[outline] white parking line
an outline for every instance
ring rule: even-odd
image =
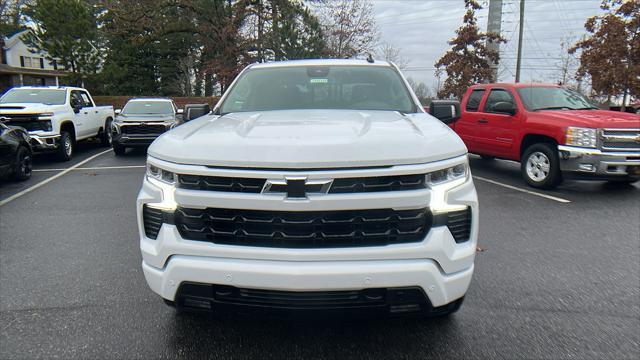
[[[92,170],[115,169],[121,169],[140,168],[144,168],[147,166],[143,165],[132,165],[128,166],[115,166],[93,167],[80,167],[71,169],[71,167],[69,170],[77,171],[88,170]],[[56,168],[52,169],[34,169],[33,172],[50,172],[61,171],[68,170],[63,168],[54,169]]]
[[[538,196],[544,198],[562,203],[569,203],[572,201],[562,198],[558,197],[540,193],[525,189],[502,183],[489,179],[473,175],[473,178],[479,180],[490,183],[510,189],[521,192],[527,193],[531,195]]]
[[[81,166],[94,159],[101,155],[105,154],[113,149],[109,149],[92,156],[70,167],[65,169],[61,169],[62,171],[34,185],[7,198],[3,200],[0,200],[0,207],[30,192],[37,189],[50,182]]]

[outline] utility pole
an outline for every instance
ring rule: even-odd
[[[517,59],[515,79],[516,83],[520,82],[520,78],[522,58],[522,51],[524,20],[525,0],[520,0],[520,14],[519,33],[519,37],[517,53]]]
[[[489,6],[489,10],[487,28],[487,33],[494,33],[500,35],[501,33],[501,28],[502,8],[503,0],[490,0]],[[499,42],[495,42],[488,39],[486,46],[489,51],[494,51],[499,54],[500,48]],[[492,77],[494,82],[498,82],[498,71],[499,63],[492,63],[490,64],[492,71]]]

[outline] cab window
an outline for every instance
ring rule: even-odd
[[[493,107],[498,103],[502,102],[506,102],[512,104],[515,108],[515,103],[513,98],[511,94],[507,91],[503,89],[493,89],[489,94],[484,106],[483,112],[487,112],[489,113],[494,112]]]
[[[475,89],[477,90],[473,90],[468,99],[466,105],[466,111],[473,112],[479,111],[478,110],[479,106],[482,99],[484,95],[485,91],[484,89]]]

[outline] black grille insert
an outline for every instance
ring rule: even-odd
[[[24,118],[19,120],[15,119],[9,120],[4,121],[4,124],[10,126],[16,126],[24,128],[27,131],[52,131],[52,125],[50,120],[39,120],[35,118]]]
[[[229,192],[254,193],[260,193],[265,183],[266,179],[246,178],[225,177],[203,176],[181,174],[183,175],[179,175],[179,187],[187,189]]]
[[[173,218],[182,237],[189,240],[204,241],[220,244],[247,246],[289,248],[323,248],[346,247],[379,246],[422,241],[430,229],[432,221],[431,214],[427,209],[402,210],[378,209],[335,211],[301,211],[297,212],[224,209],[213,208],[203,209],[178,208]]]
[[[219,305],[228,305],[250,307],[296,310],[324,310],[370,308],[393,310],[393,306],[404,305],[413,305],[413,312],[431,309],[430,303],[422,290],[416,287],[404,288],[374,288],[358,290],[328,291],[285,291],[239,288],[229,286],[191,283],[182,283],[179,288],[177,296],[178,305],[182,307],[191,307],[201,309],[212,309]]]
[[[385,176],[379,177],[345,178],[339,178],[334,180],[328,193],[352,193],[373,192],[396,191],[423,189],[425,188],[425,174],[417,174],[415,175]]]
[[[125,125],[121,126],[121,132],[124,134],[140,135],[157,134],[161,134],[166,131],[166,127],[163,125],[148,125]]]
[[[332,194],[398,191],[426,189],[424,174],[415,174],[413,175],[407,175],[349,178],[338,178],[334,180],[328,192]],[[261,192],[266,181],[266,178],[248,178],[211,176],[189,175],[185,174],[180,176],[180,182],[179,186],[186,189],[216,191],[226,192],[257,193]],[[285,187],[282,191],[283,193],[287,192]],[[307,192],[311,188],[307,185]],[[317,188],[314,192],[320,191]]]
[[[143,221],[145,233],[146,236],[152,239],[157,239],[158,234],[160,229],[163,222],[163,211],[158,209],[153,208],[143,204]]]
[[[468,209],[459,211],[451,212],[447,213],[447,222],[446,224],[450,231],[456,242],[456,243],[460,243],[468,241],[470,237],[472,216],[471,213],[471,208],[467,206]]]

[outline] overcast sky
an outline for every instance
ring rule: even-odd
[[[416,80],[425,82],[429,88],[435,87],[434,63],[449,48],[447,41],[455,36],[455,31],[462,23],[462,18],[465,12],[463,0],[374,0],[376,18],[381,34],[381,40],[389,42],[401,49],[401,54],[410,61],[404,73]],[[559,77],[558,65],[561,54],[561,40],[570,36],[577,39],[586,33],[583,26],[586,18],[602,13],[599,8],[600,0],[525,0],[525,16],[523,58],[521,77],[523,81],[541,81],[556,82]],[[519,0],[503,0],[502,35],[509,41],[501,46],[501,62],[499,72],[499,80],[512,82],[514,78],[518,38]],[[489,0],[478,0],[484,8],[477,13],[481,30],[486,31]]]

